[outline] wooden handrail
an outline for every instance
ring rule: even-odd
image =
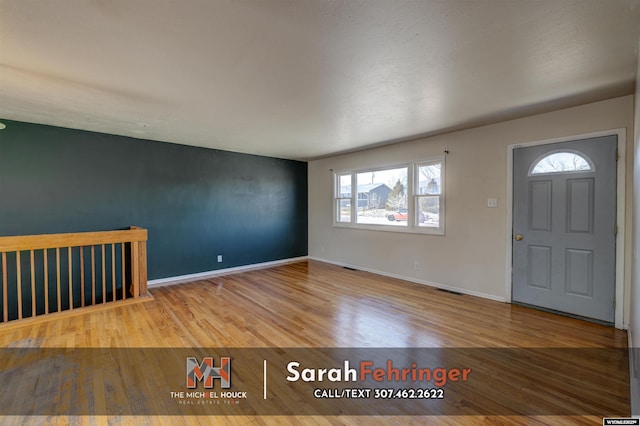
[[[47,316],[51,314],[93,307],[97,305],[120,303],[147,295],[147,279],[146,252],[147,230],[139,227],[132,227],[126,230],[34,235],[0,237],[2,301],[0,323],[27,318]]]
[[[50,234],[0,237],[0,252],[22,251],[36,249],[46,249],[64,247],[72,247],[98,245],[126,242],[136,242],[147,241],[147,230],[132,226],[130,230],[106,231],[75,233]]]

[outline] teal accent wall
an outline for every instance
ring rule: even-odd
[[[0,132],[0,236],[122,229],[132,225],[148,228],[148,277],[155,279],[277,260],[307,255],[307,164],[302,162],[222,151],[6,120],[2,120],[8,127]],[[223,254],[223,263],[217,263],[217,254]]]

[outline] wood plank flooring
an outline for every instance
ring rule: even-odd
[[[439,291],[433,288],[315,261],[305,261],[267,269],[257,270],[190,283],[150,289],[153,301],[0,331],[0,347],[81,348],[234,347],[238,348],[333,347],[510,348],[627,348],[627,337],[625,331],[513,305]],[[0,419],[1,424],[315,424],[544,424],[603,424],[598,416],[479,416],[383,416],[248,416],[206,417],[201,416],[35,417],[6,416]],[[601,403],[629,413],[628,389],[629,373],[626,359],[618,359],[615,374],[607,379],[617,387],[618,394],[603,394]],[[571,404],[571,397],[567,396],[566,404]]]

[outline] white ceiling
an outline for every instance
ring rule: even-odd
[[[634,92],[640,18],[640,0],[365,0],[0,0],[0,117],[129,136],[286,158],[306,159],[506,120]]]

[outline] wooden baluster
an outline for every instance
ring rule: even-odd
[[[44,262],[43,266],[44,272],[44,280],[45,300],[45,315],[50,313],[49,312],[49,297],[48,274],[48,264],[47,249],[43,249],[43,256]]]
[[[34,252],[33,248],[30,252],[30,262],[31,284],[31,292],[32,306],[31,317],[36,317],[36,300],[35,277],[35,267]]]
[[[112,283],[112,301],[116,302],[116,280],[115,259],[115,243],[111,243],[111,251],[112,263],[111,267]]]
[[[105,260],[105,244],[102,244],[102,303],[106,303],[106,279]]]
[[[58,308],[57,312],[61,312],[61,280],[60,276],[61,272],[60,255],[60,248],[56,248],[56,267],[57,275],[56,273],[57,280],[56,278],[57,286],[57,304]]]
[[[140,286],[139,281],[139,247],[138,242],[134,241],[131,244],[131,265],[132,285],[132,289],[133,297],[135,298],[139,297]]]
[[[147,292],[147,260],[146,241],[141,241],[135,244],[139,244],[139,253],[138,257],[139,269],[139,295],[145,296]]]
[[[69,310],[73,310],[73,299],[72,278],[72,247],[68,247],[68,260],[69,290]]]
[[[7,266],[6,253],[2,251],[2,258],[3,280],[3,318],[5,323],[8,322],[8,294],[7,271]]]
[[[19,249],[16,253],[17,278],[17,290],[18,312],[18,319],[22,319],[22,291],[21,270],[20,253]]]
[[[125,261],[125,244],[123,241],[121,244],[121,272],[122,294],[122,300],[126,300],[126,275],[125,266],[126,262]]]
[[[84,247],[79,247],[80,251],[80,264],[81,286],[81,307],[85,307],[85,292],[84,271]]]
[[[96,305],[96,295],[95,274],[95,246],[91,245],[91,257],[92,279],[92,305]]]

